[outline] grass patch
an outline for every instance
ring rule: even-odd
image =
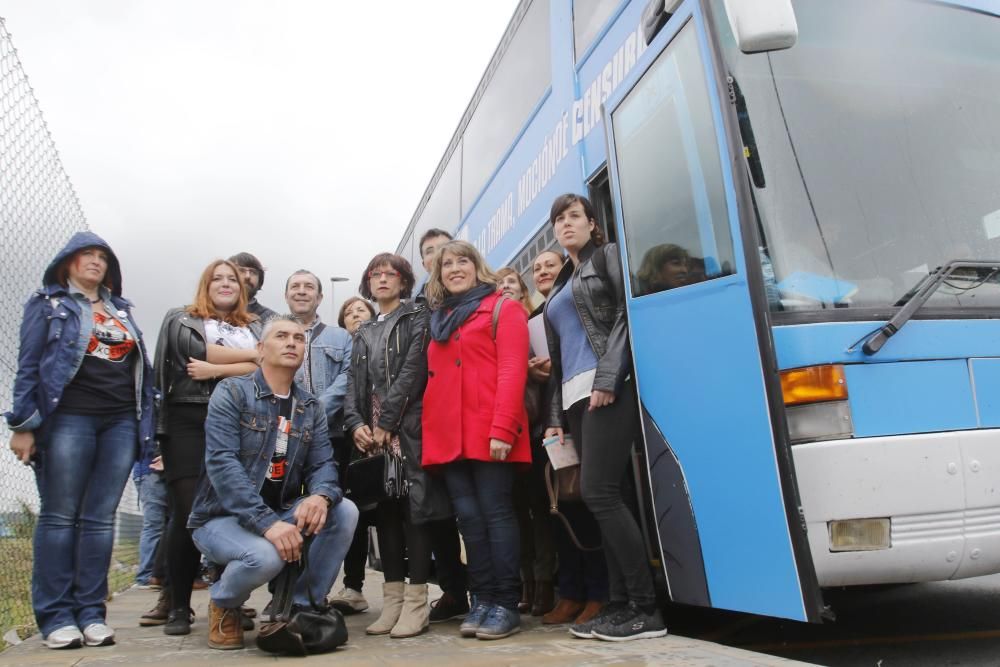
[[[0,538],[0,637],[12,629],[23,639],[37,632],[30,597],[30,584],[32,569],[32,538],[20,537]],[[134,541],[123,541],[115,546],[108,575],[109,588],[110,592],[119,592],[129,587],[133,582],[138,563],[138,543]],[[9,646],[0,638],[0,652]]]

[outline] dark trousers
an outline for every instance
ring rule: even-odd
[[[596,519],[600,528],[608,567],[609,596],[612,601],[633,601],[641,605],[655,604],[655,593],[643,539],[639,526],[623,499],[623,479],[630,462],[632,441],[638,425],[637,402],[632,382],[626,382],[613,404],[591,411],[587,409],[588,398],[574,403],[566,413],[569,428],[581,453],[581,490],[584,501]]]
[[[533,463],[530,469],[518,473],[515,481],[514,504],[520,532],[521,546],[521,554],[520,565],[522,578],[526,581],[552,582],[555,569],[556,552],[549,515],[549,503],[544,480],[544,467],[548,457],[539,444],[532,448]]]
[[[360,513],[353,539],[344,561],[344,576],[343,583],[345,587],[361,592],[365,578],[365,570],[369,549],[369,533],[368,528],[376,524],[376,510],[369,510]]]
[[[603,549],[589,550],[582,550],[576,546],[563,522],[554,515],[551,519],[551,529],[553,533],[559,561],[557,583],[560,598],[577,601],[595,601],[602,602],[608,600],[608,568]],[[568,521],[578,541],[585,547],[601,546],[601,533],[595,518],[582,502],[564,502],[559,505],[560,512]]]
[[[410,521],[408,499],[381,501],[376,508],[376,516],[379,547],[385,580],[387,582],[402,582],[409,573],[409,583],[417,585],[427,583],[430,574],[431,554],[430,538],[426,526],[414,524]]]
[[[444,465],[444,474],[449,493],[457,514],[459,528],[464,539],[467,553],[469,589],[478,602],[500,605],[516,612],[521,593],[519,533],[512,500],[515,465],[506,463],[463,460]]]
[[[438,584],[445,593],[459,600],[467,598],[467,580],[466,567],[461,561],[461,546],[458,525],[455,517],[442,520],[432,521],[426,524],[429,531]]]

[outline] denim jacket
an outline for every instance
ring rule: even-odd
[[[75,289],[65,287],[54,280],[55,269],[65,258],[86,247],[101,247],[109,254],[109,271],[114,287],[111,291],[102,286],[100,292],[104,308],[114,313],[137,343],[138,358],[133,366],[136,414],[139,423],[137,459],[142,459],[153,445],[153,373],[141,333],[131,313],[132,303],[120,295],[121,280],[117,260],[106,243],[90,231],[75,234],[46,270],[43,288],[35,292],[25,305],[21,324],[18,366],[14,384],[12,408],[4,415],[11,431],[36,431],[58,407],[65,388],[73,379],[83,362],[92,332],[93,314],[90,301]]]
[[[206,440],[205,471],[187,524],[190,529],[201,527],[211,519],[224,516],[235,516],[242,527],[261,536],[279,519],[279,515],[266,504],[260,494],[276,444],[279,403],[265,379],[260,368],[251,375],[228,378],[219,383],[210,400],[205,426]],[[293,383],[292,388],[292,425],[288,439],[286,475],[281,494],[282,507],[290,507],[295,500],[303,495],[322,494],[337,504],[342,498],[328,432],[326,415],[318,399]]]
[[[318,315],[310,331],[308,358],[295,375],[295,382],[305,387],[306,367],[307,362],[312,385],[312,391],[321,402],[327,418],[331,436],[340,436],[342,432],[344,398],[347,390],[348,372],[350,367],[352,340],[347,331],[339,327],[324,326],[318,336],[314,334],[320,321]]]

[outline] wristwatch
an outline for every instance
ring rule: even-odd
[[[329,497],[323,494],[316,494],[318,495],[325,500],[328,508],[332,507],[333,503],[333,500]]]

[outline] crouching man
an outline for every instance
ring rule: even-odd
[[[225,567],[223,575],[210,589],[209,647],[220,649],[241,649],[244,645],[239,609],[254,589],[272,580],[287,563],[300,559],[304,536],[314,535],[308,556],[309,573],[299,577],[292,604],[308,609],[311,597],[322,605],[334,582],[352,539],[359,514],[354,504],[344,498],[338,482],[324,408],[318,399],[292,381],[303,360],[307,337],[302,326],[288,316],[277,316],[265,325],[259,345],[260,368],[251,375],[224,379],[212,393],[206,421],[206,470],[188,522],[195,544],[210,560]]]

